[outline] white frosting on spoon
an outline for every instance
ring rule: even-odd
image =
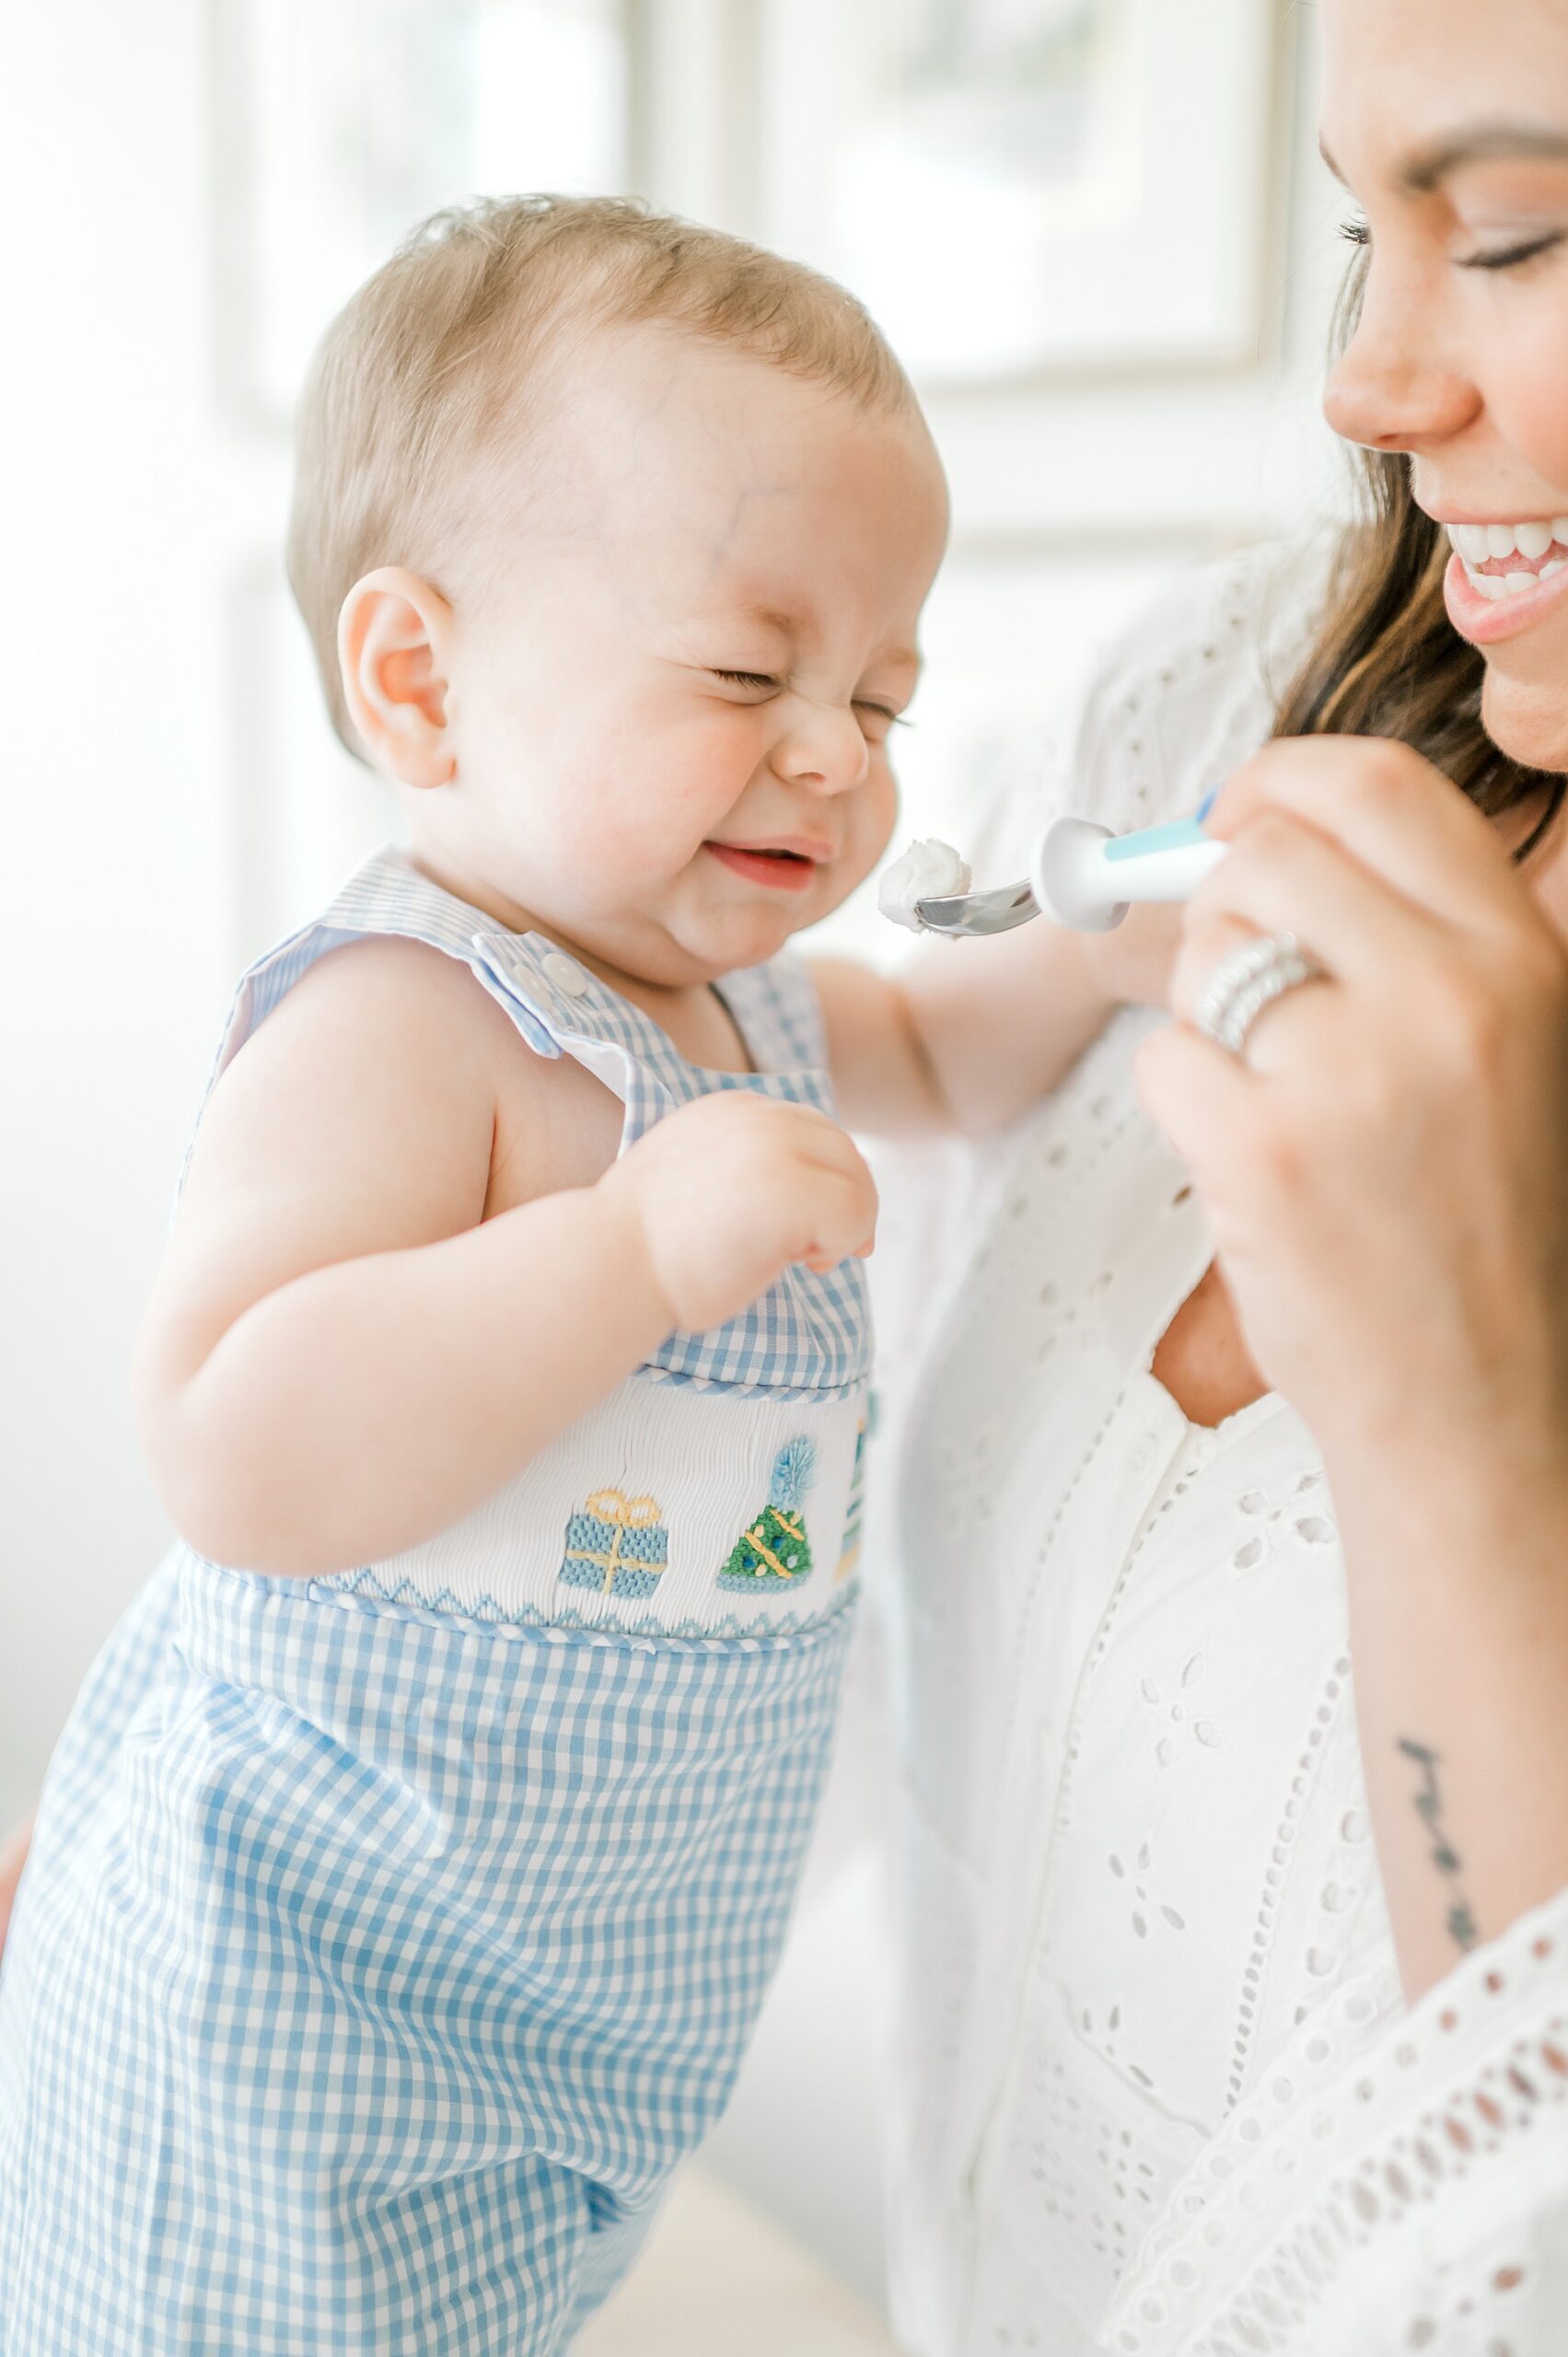
[[[889,921],[917,932],[923,930],[915,905],[923,900],[952,897],[969,892],[972,870],[953,847],[936,838],[915,841],[881,877],[878,897],[879,912]]]

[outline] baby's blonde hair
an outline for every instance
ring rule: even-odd
[[[621,199],[575,199],[540,194],[478,201],[435,214],[364,284],[329,327],[309,369],[297,413],[296,482],[286,545],[287,575],[312,639],[334,726],[348,749],[363,756],[343,702],[336,647],[339,610],[354,584],[375,566],[400,563],[427,574],[450,544],[465,472],[505,423],[517,424],[541,373],[571,334],[610,324],[666,322],[708,343],[731,346],[879,410],[914,403],[901,366],[861,304],[827,277],[738,238]]]

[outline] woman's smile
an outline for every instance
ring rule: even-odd
[[[1513,537],[1515,527],[1448,527],[1456,549],[1445,577],[1445,600],[1453,627],[1474,644],[1484,647],[1525,633],[1556,610],[1568,593],[1568,546],[1552,532],[1546,556],[1529,561],[1520,550],[1478,562],[1459,544],[1459,532]],[[1568,537],[1568,517],[1556,519]],[[1516,528],[1521,532],[1532,531],[1528,525]]]
[[[1526,633],[1561,604],[1568,583],[1568,513],[1532,518],[1481,520],[1457,517],[1420,502],[1428,515],[1445,529],[1454,552],[1444,579],[1445,601],[1452,626],[1472,644],[1482,647]]]

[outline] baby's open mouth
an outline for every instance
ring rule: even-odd
[[[729,870],[749,881],[786,891],[801,891],[808,887],[817,872],[818,860],[803,852],[782,847],[747,847],[731,845],[710,841],[703,847]]]

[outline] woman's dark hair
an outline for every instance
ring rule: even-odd
[[[1481,720],[1483,655],[1456,632],[1446,611],[1442,585],[1450,552],[1446,533],[1414,503],[1404,456],[1362,449],[1356,456],[1362,488],[1361,512],[1342,537],[1318,637],[1280,704],[1275,735],[1347,734],[1400,738],[1424,755],[1490,817],[1547,796],[1546,807],[1519,854],[1534,846],[1551,827],[1568,790],[1568,779],[1515,762],[1487,737]],[[1353,263],[1335,317],[1334,350],[1342,351],[1356,330],[1367,260],[1361,252]]]

